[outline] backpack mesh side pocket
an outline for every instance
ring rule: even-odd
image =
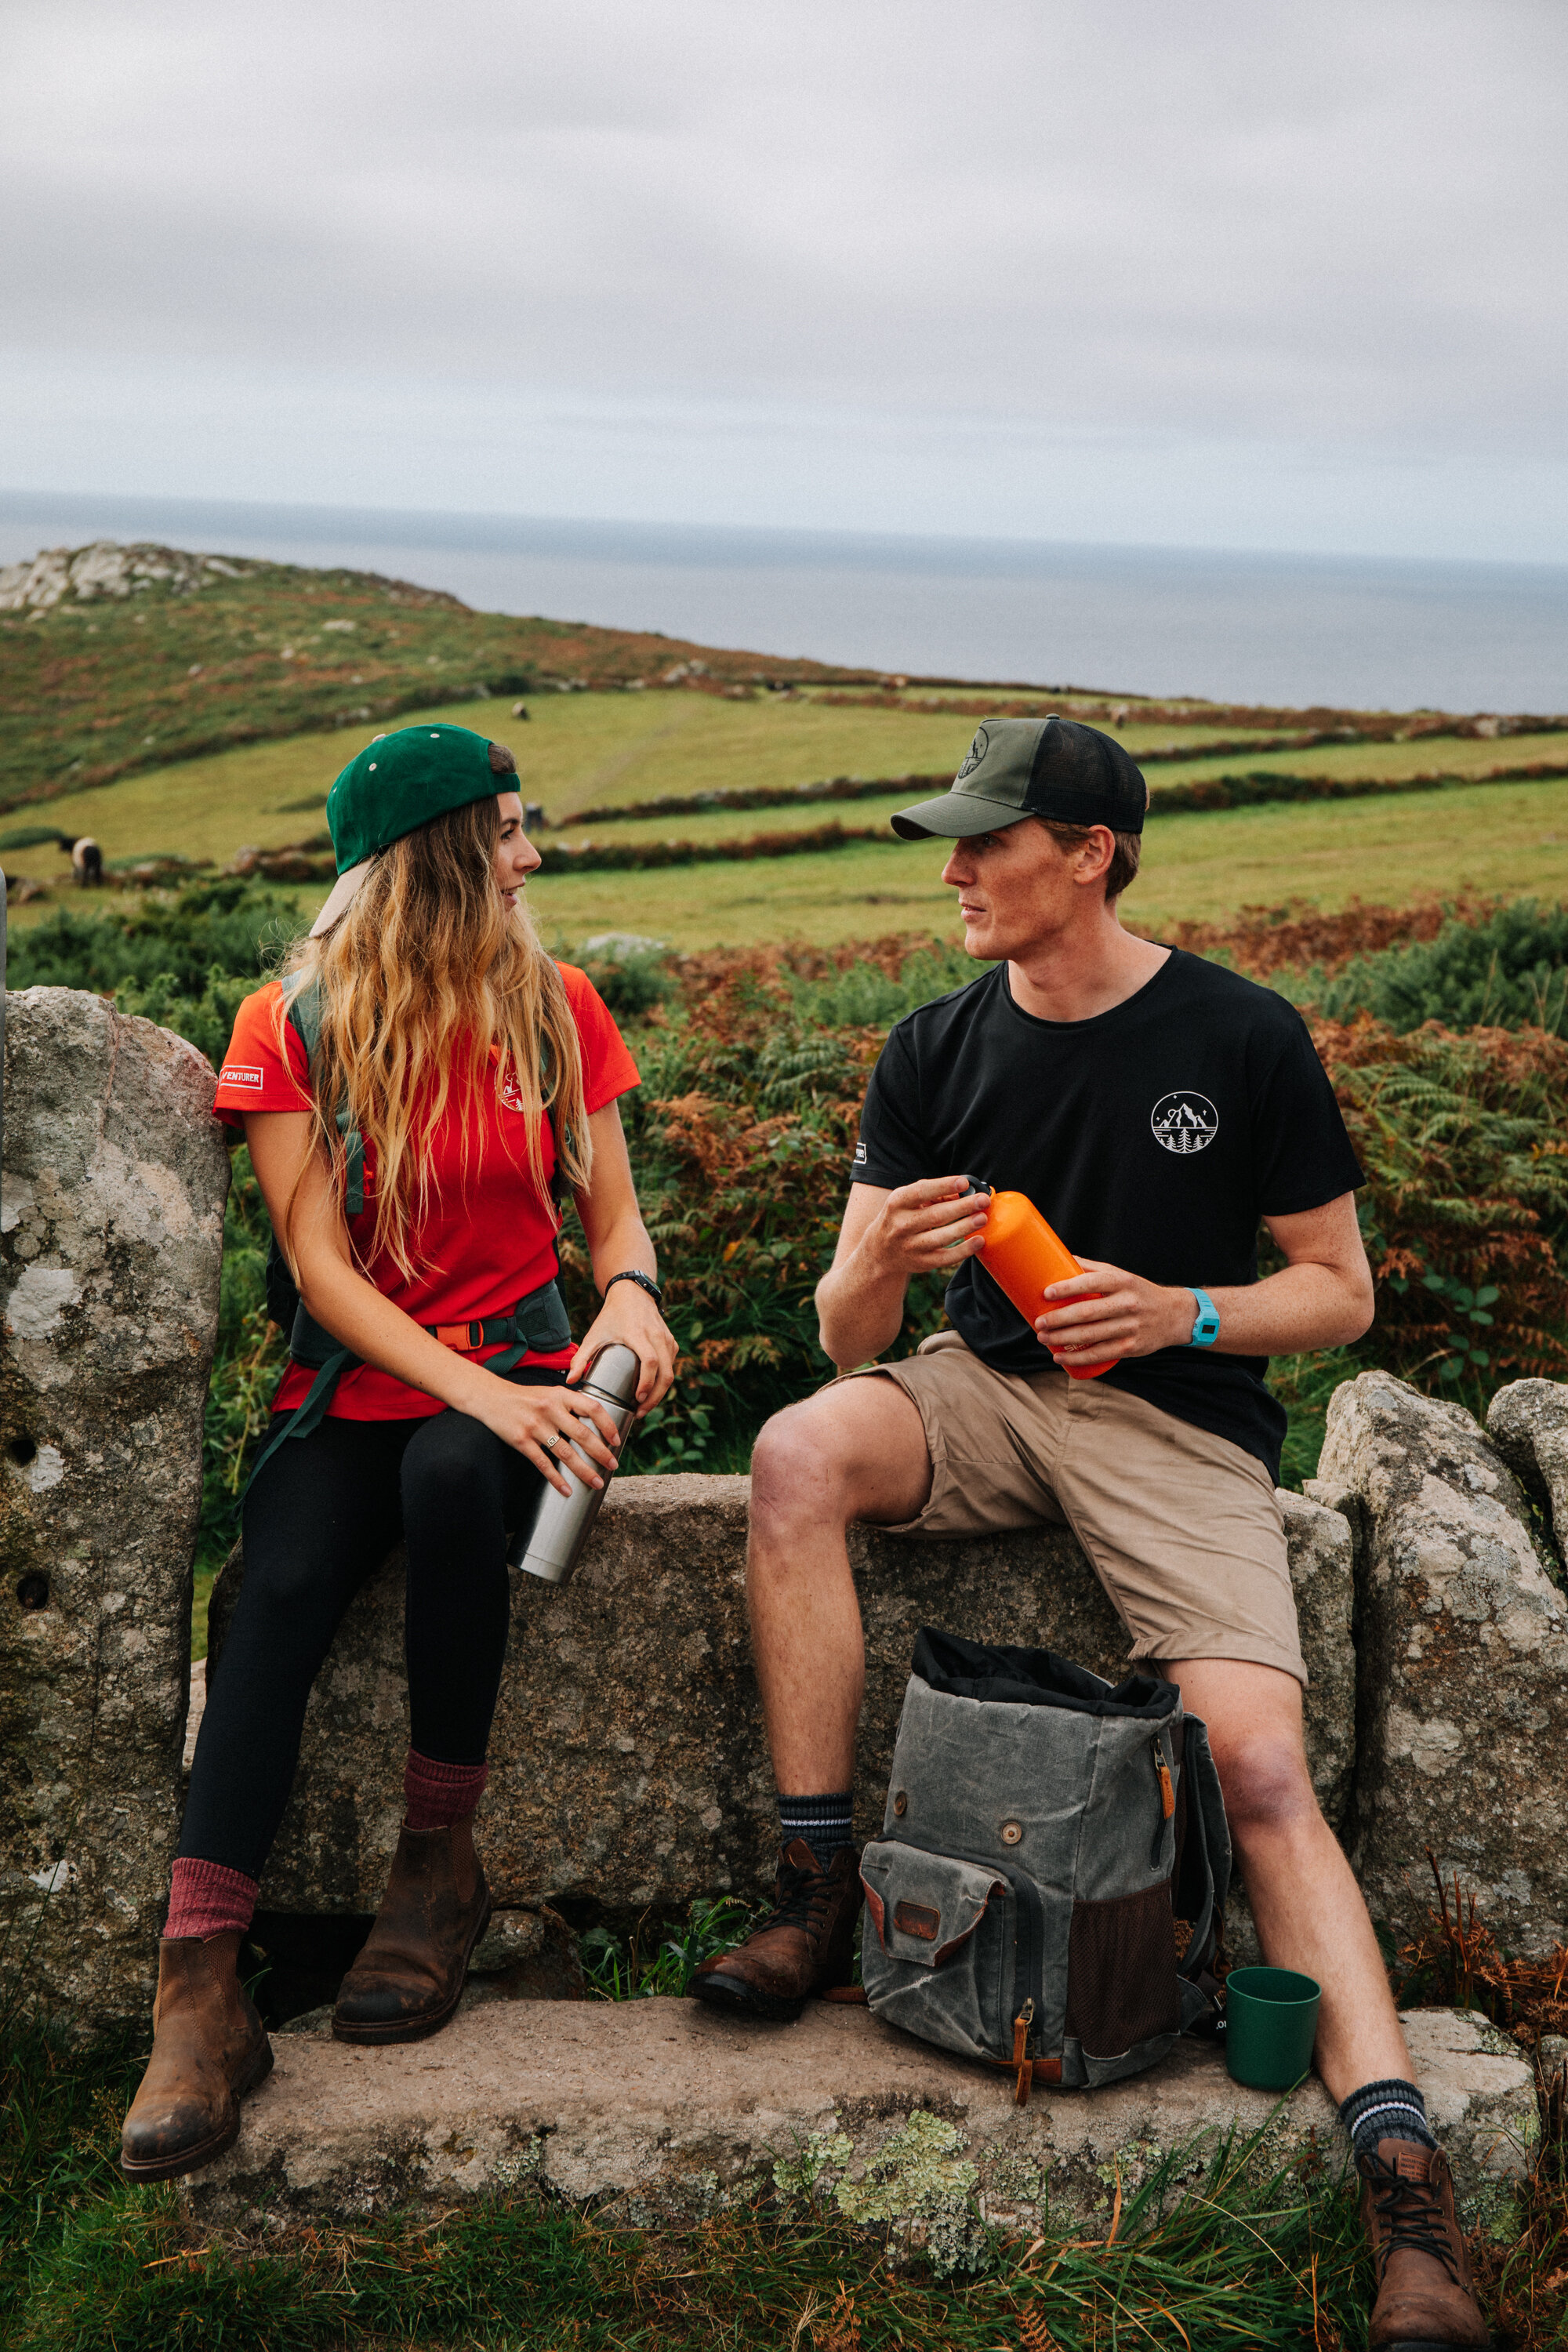
[[[1098,1901],[1074,1900],[1070,1920],[1065,2033],[1080,2044],[1086,2058],[1117,2058],[1158,2036],[1178,2032],[1182,2023],[1174,1926],[1169,1882],[1160,1881],[1136,1893]]]

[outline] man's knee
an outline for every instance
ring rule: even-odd
[[[1227,1817],[1238,1842],[1288,1835],[1315,1825],[1321,1818],[1300,1742],[1277,1733],[1263,1733],[1219,1744],[1215,1757]]]
[[[752,1451],[751,1517],[753,1528],[764,1530],[781,1523],[810,1520],[846,1523],[849,1515],[845,1484],[853,1462],[831,1415],[823,1410],[824,1399],[816,1397],[788,1407],[770,1418],[760,1432]]]

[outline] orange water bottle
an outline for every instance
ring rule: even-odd
[[[1084,1271],[1027,1196],[1015,1191],[993,1192],[979,1260],[1032,1328],[1037,1318],[1050,1310],[1042,1295],[1046,1287]],[[1089,1366],[1063,1366],[1073,1379],[1090,1379],[1110,1370],[1119,1358]]]

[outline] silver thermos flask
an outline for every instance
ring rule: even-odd
[[[543,1479],[532,1517],[515,1534],[508,1564],[555,1585],[569,1581],[608,1489],[608,1481],[596,1490],[576,1478],[563,1444],[557,1459],[574,1491],[567,1496]],[[582,1382],[571,1393],[590,1397],[605,1407],[623,1438],[634,1417],[641,1365],[636,1352],[617,1342],[604,1347],[591,1361]]]

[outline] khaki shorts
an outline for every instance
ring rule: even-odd
[[[1100,1381],[1074,1381],[1054,1365],[1030,1376],[1005,1374],[985,1365],[953,1331],[926,1339],[914,1358],[849,1375],[891,1379],[911,1398],[921,1414],[932,1469],[931,1496],[918,1518],[890,1532],[955,1537],[1047,1524],[1070,1526],[1133,1639],[1130,1660],[1233,1659],[1279,1667],[1306,1685],[1280,1506],[1265,1466],[1246,1450]]]

